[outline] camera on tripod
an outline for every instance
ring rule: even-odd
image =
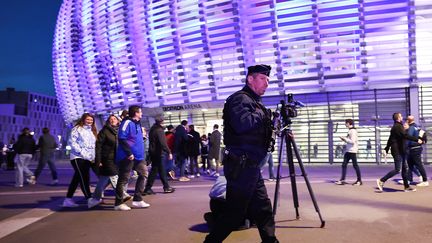
[[[298,101],[294,100],[292,92],[287,95],[287,102],[286,104],[285,100],[281,100],[276,109],[273,113],[273,128],[275,131],[279,131],[282,123],[285,126],[289,125],[292,123],[290,118],[294,118],[298,116],[298,108],[304,107],[306,105],[300,101]]]

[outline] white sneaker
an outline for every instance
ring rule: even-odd
[[[200,173],[197,173],[196,176],[198,179],[200,177]]]
[[[62,207],[78,207],[79,205],[74,202],[71,198],[65,198],[63,202]]]
[[[190,179],[186,177],[181,177],[180,176],[179,181],[182,182],[190,181]]]
[[[220,175],[219,173],[216,173],[212,176],[217,177],[221,176]]]
[[[194,175],[190,175],[189,174],[188,178],[192,179],[196,177]]]
[[[94,207],[100,204],[102,202],[101,198],[100,200],[98,200],[94,198],[89,198],[88,201],[88,207],[89,209]]]
[[[36,184],[36,177],[34,176],[30,176],[26,181],[30,184],[32,185]]]
[[[133,201],[132,203],[132,207],[137,208],[147,208],[151,205],[143,201]]]
[[[119,211],[127,211],[131,210],[131,208],[125,204],[121,204],[119,205],[114,207],[114,210]]]
[[[417,184],[415,185],[419,187],[424,187],[429,186],[429,182],[428,181],[425,181],[421,182]]]

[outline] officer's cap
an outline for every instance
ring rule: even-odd
[[[263,74],[269,77],[270,75],[271,70],[271,66],[262,64],[259,65],[251,66],[248,67],[248,75],[250,75],[254,73],[258,73]]]

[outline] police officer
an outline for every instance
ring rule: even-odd
[[[260,171],[259,162],[262,161],[268,151],[271,139],[271,114],[261,102],[261,97],[265,92],[268,84],[271,67],[266,65],[249,66],[245,85],[243,89],[232,94],[226,101],[223,112],[224,128],[224,142],[226,146],[225,156],[223,160],[225,176],[227,180],[227,186],[226,197],[227,209],[218,219],[204,242],[221,242],[235,229],[243,223],[245,218],[252,219],[256,224],[263,242],[278,242],[275,236],[275,224],[270,200]]]

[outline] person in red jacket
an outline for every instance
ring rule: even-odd
[[[165,133],[166,140],[168,147],[170,150],[170,151],[174,152],[174,143],[175,139],[174,132],[175,130],[173,125],[169,125],[167,126],[167,130]],[[173,180],[177,179],[175,176],[174,163],[174,159],[169,159],[169,157],[167,156],[165,156],[164,165],[165,163],[165,168],[169,177]]]

